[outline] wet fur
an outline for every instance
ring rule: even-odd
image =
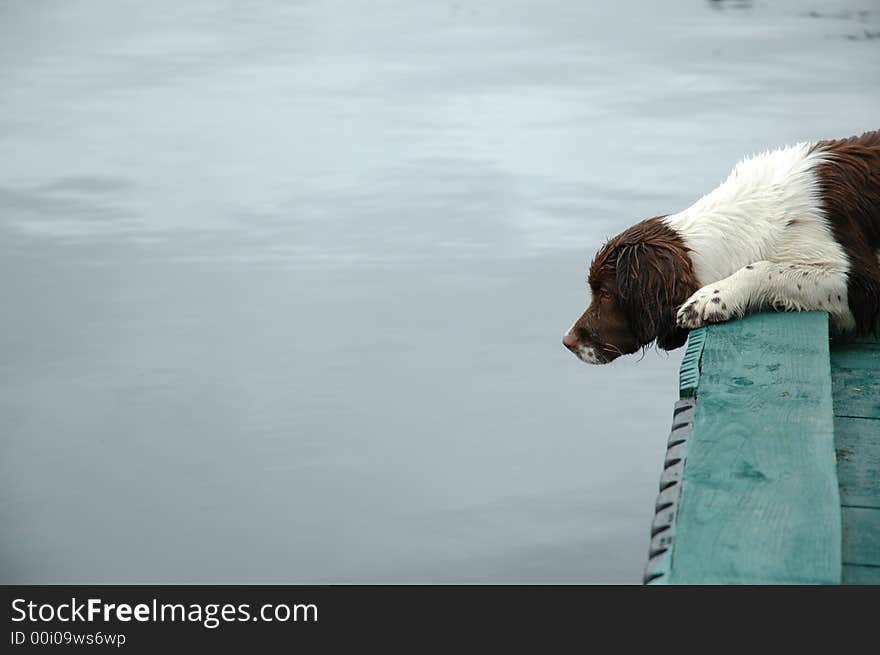
[[[868,332],[877,328],[880,306],[880,131],[841,140],[804,143],[763,153],[741,161],[721,185],[683,211],[642,221],[605,243],[590,266],[589,283],[594,296],[590,305],[567,333],[563,343],[580,358],[591,363],[605,363],[654,342],[666,351],[683,345],[688,330],[709,323],[728,320],[766,307],[789,311],[828,310],[835,332]]]
[[[656,340],[659,347],[669,350],[682,346],[687,337],[687,331],[676,326],[676,310],[698,287],[689,257],[678,236],[662,223],[662,217],[655,217],[641,222],[606,243],[596,256],[590,268],[589,282],[592,289],[601,288],[608,278],[613,278],[617,287],[618,301],[636,339],[644,346]]]

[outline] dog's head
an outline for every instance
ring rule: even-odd
[[[564,345],[586,363],[605,364],[622,355],[635,352],[655,341],[663,350],[671,350],[684,344],[688,332],[677,327],[675,319],[677,309],[698,287],[686,246],[680,236],[662,221],[662,217],[656,217],[641,222],[608,241],[598,252],[590,267],[588,280],[592,295],[591,304],[563,338]]]

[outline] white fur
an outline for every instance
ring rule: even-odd
[[[813,144],[803,143],[746,158],[735,167],[725,182],[685,210],[663,220],[680,234],[688,247],[698,282],[702,287],[679,309],[678,322],[682,327],[692,328],[742,315],[747,311],[767,306],[787,310],[828,310],[838,330],[853,329],[854,320],[847,303],[847,276],[850,264],[843,247],[834,238],[822,207],[816,166],[823,161],[824,152],[811,150]]]
[[[578,345],[576,349],[576,356],[582,361],[589,364],[598,364],[602,363],[596,355],[593,347],[585,345]]]
[[[574,351],[576,356],[583,362],[591,364],[598,364],[602,363],[596,355],[594,347],[582,344],[578,344]],[[566,333],[569,334],[573,332],[577,324],[577,320]]]

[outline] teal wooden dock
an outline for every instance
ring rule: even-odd
[[[653,522],[645,583],[657,584],[880,584],[880,340],[866,339],[830,342],[826,312],[766,313],[692,331],[681,368],[680,399],[676,404]]]

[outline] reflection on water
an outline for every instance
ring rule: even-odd
[[[0,432],[2,436],[0,578],[5,582],[605,582],[639,581],[680,356],[650,353],[602,368],[581,366],[558,341],[586,304],[585,262],[603,239],[642,217],[680,208],[714,186],[741,154],[788,141],[841,136],[876,128],[880,63],[877,40],[849,38],[879,30],[874,9],[831,0],[818,5],[729,3],[438,2],[152,3],[0,3],[0,145],[0,285],[5,329],[0,332]]]

